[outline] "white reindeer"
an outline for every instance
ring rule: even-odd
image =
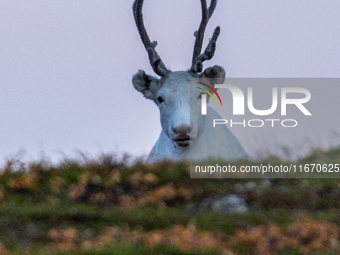
[[[196,38],[194,48],[191,68],[187,71],[171,71],[167,69],[155,49],[157,42],[151,42],[144,26],[142,11],[143,0],[135,0],[133,7],[134,18],[142,41],[149,56],[150,63],[155,73],[162,77],[159,79],[147,74],[140,69],[133,77],[132,81],[135,88],[147,98],[155,102],[159,108],[162,130],[159,138],[148,157],[146,162],[160,161],[164,159],[179,160],[189,160],[191,155],[191,160],[202,160],[212,158],[219,158],[227,160],[235,159],[246,157],[246,153],[237,139],[225,125],[217,125],[214,129],[213,124],[213,119],[221,119],[217,112],[208,106],[207,111],[207,115],[201,115],[200,109],[201,101],[201,95],[203,91],[196,88],[198,86],[190,86],[190,79],[195,78],[212,86],[223,83],[225,78],[225,72],[222,67],[216,65],[211,68],[206,68],[203,73],[203,62],[212,58],[214,54],[216,46],[216,41],[220,32],[220,27],[216,28],[210,41],[203,54],[201,54],[203,40],[205,29],[209,19],[213,13],[216,6],[217,0],[212,0],[208,9],[206,0],[201,0],[202,14],[202,19],[199,28],[195,33]],[[190,105],[198,105],[192,111],[190,116]]]

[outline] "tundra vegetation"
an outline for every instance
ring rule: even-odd
[[[45,160],[27,163],[12,159],[0,169],[0,254],[162,254],[300,254],[339,254],[340,206],[340,179],[271,179],[269,183],[261,179],[190,179],[188,163],[166,161],[146,165],[141,161],[113,155],[103,155],[94,159],[84,158],[76,160],[65,160],[57,164],[52,164]],[[208,206],[195,207],[208,199],[221,198],[231,194],[243,198],[249,208],[248,212],[229,214],[215,212]],[[314,149],[309,155],[292,162],[297,164],[312,163],[330,163],[339,162],[340,148],[334,148],[326,151]],[[274,156],[270,156],[260,161],[247,162],[252,164],[269,163],[273,165],[291,164]],[[234,161],[234,165],[241,166],[245,161]]]

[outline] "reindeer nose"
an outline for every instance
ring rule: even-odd
[[[179,125],[177,126],[172,126],[172,131],[174,135],[181,137],[190,137],[190,133],[192,130],[192,124],[191,126],[185,125]]]

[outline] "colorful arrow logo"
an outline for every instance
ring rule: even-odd
[[[222,102],[220,97],[216,90],[211,86],[207,84],[200,82],[196,82],[198,83],[204,86],[205,86],[211,90],[217,96],[220,102],[220,103],[222,107]],[[213,100],[216,106],[217,106],[216,100],[215,99],[211,93],[206,89],[198,87],[197,88],[206,92]]]

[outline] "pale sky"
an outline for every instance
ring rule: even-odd
[[[28,160],[39,158],[42,152],[48,157],[54,159],[59,157],[76,155],[77,150],[94,155],[103,152],[127,152],[133,155],[147,155],[158,138],[161,129],[158,110],[154,103],[145,99],[133,87],[131,80],[134,73],[140,68],[153,75],[146,52],[140,40],[132,15],[132,1],[51,0],[45,1],[0,0],[0,162],[24,149]],[[228,77],[274,77],[340,77],[340,0],[287,0],[283,1],[263,0],[219,0],[216,10],[207,27],[204,48],[216,25],[222,26],[214,59],[204,63],[206,67],[218,64],[224,67]],[[200,1],[166,0],[145,0],[144,12],[145,24],[151,39],[158,41],[157,50],[166,65],[172,70],[181,70],[190,68],[194,40],[193,33],[198,27],[201,18]],[[339,103],[335,100],[333,109],[339,109]],[[334,93],[340,94],[338,88],[334,88]]]

